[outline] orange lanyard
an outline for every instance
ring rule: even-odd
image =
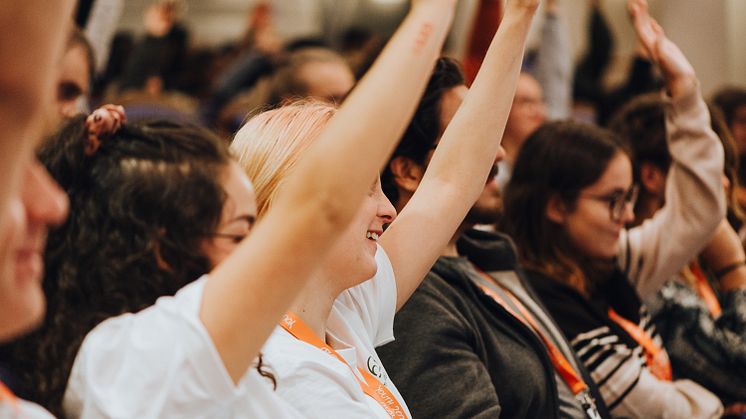
[[[392,418],[397,418],[408,419],[405,411],[391,391],[386,387],[374,376],[365,369],[358,367],[358,370],[363,377],[364,381],[357,376],[349,365],[340,355],[313,332],[298,316],[293,313],[287,312],[279,325],[297,339],[312,345],[326,353],[336,358],[350,369],[365,394],[375,400],[386,412]]]
[[[609,317],[629,334],[644,350],[646,357],[646,363],[652,374],[661,380],[668,381],[672,381],[672,372],[669,358],[665,350],[655,343],[651,337],[641,328],[636,324],[622,317],[611,308],[609,308],[608,313]]]
[[[587,385],[575,370],[567,359],[557,347],[541,330],[533,317],[528,310],[514,295],[511,291],[501,285],[493,278],[484,272],[475,265],[472,265],[476,271],[490,282],[501,288],[519,311],[522,315],[518,315],[512,308],[498,293],[484,285],[479,285],[483,292],[492,298],[514,317],[532,329],[539,337],[545,346],[551,361],[555,369],[560,376],[566,383],[581,404],[588,417],[592,419],[600,419],[600,415],[596,407]]]
[[[704,301],[713,318],[717,318],[721,315],[722,311],[720,304],[709,282],[706,278],[697,262],[694,261],[689,265],[689,269],[694,279],[694,283],[697,292]]]
[[[17,405],[17,398],[0,380],[0,402],[6,402],[10,404],[14,409]]]
[[[484,285],[480,285],[481,289],[516,318],[531,328],[539,337],[547,348],[550,359],[555,369],[569,386],[572,392],[576,395],[585,390],[587,386],[579,375],[557,347],[544,335],[533,317],[521,302],[507,289],[497,284],[502,288],[513,303],[517,307],[521,314],[516,313],[508,303],[497,293]],[[482,275],[489,279],[491,282],[496,283],[493,278],[478,269],[477,271]]]

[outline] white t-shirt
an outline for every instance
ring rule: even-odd
[[[107,417],[116,418],[293,418],[302,417],[279,398],[272,388],[272,384],[252,367],[236,387],[233,383],[213,343],[198,316],[205,282],[208,278],[205,276],[183,288],[174,296],[158,298],[156,304],[135,314],[124,314],[101,323],[87,335],[76,357],[64,396],[63,407],[67,415],[72,417],[93,418]]]
[[[54,416],[50,414],[47,410],[38,405],[18,398],[15,405],[5,402],[0,402],[0,419],[54,419]]]
[[[262,351],[266,361],[272,365],[278,382],[277,393],[296,409],[311,418],[389,418],[388,414],[373,398],[366,395],[353,375],[359,366],[370,372],[391,391],[410,419],[411,415],[403,399],[390,379],[374,348],[393,340],[393,323],[396,306],[396,285],[391,264],[383,249],[379,246],[376,253],[377,273],[372,279],[345,291],[336,299],[328,320],[326,341],[348,362],[348,367],[334,357],[309,344],[297,339],[280,327],[276,328]]]

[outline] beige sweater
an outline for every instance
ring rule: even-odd
[[[723,151],[721,143],[710,127],[709,114],[698,87],[680,97],[669,101],[666,117],[669,150],[672,158],[666,185],[666,204],[655,216],[642,224],[623,233],[620,237],[618,259],[619,266],[628,273],[629,279],[643,300],[655,294],[664,283],[690,261],[708,242],[724,216],[726,207],[722,183],[723,163]],[[722,406],[718,398],[702,387],[688,380],[659,381],[645,368],[637,368],[637,383],[614,410],[613,414],[635,417],[706,418],[721,417]]]

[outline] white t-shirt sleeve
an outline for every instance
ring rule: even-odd
[[[396,283],[391,263],[383,248],[379,245],[375,256],[377,267],[377,271],[374,277],[356,286],[344,291],[335,302],[335,308],[343,310],[351,310],[357,313],[367,334],[376,348],[394,340],[393,329],[393,323],[396,310]]]
[[[0,418],[39,419],[54,419],[54,416],[42,407],[34,403],[21,399],[17,399],[15,404],[0,401]]]
[[[203,417],[218,416],[235,398],[238,390],[230,378],[207,332],[198,316],[206,276],[179,291],[174,297],[162,297],[155,305],[136,314],[127,314],[110,319],[100,324],[87,335],[75,360],[64,398],[64,409],[71,417]]]

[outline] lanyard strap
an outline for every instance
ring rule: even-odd
[[[691,262],[688,268],[693,278],[693,281],[697,292],[705,303],[713,318],[717,318],[722,314],[722,309],[716,295],[709,282],[702,271],[696,260]]]
[[[608,316],[628,333],[644,350],[646,357],[646,363],[652,374],[661,380],[668,381],[672,381],[672,372],[669,358],[665,350],[655,343],[650,335],[649,335],[640,327],[636,324],[622,317],[611,308],[608,311]]]
[[[567,359],[557,347],[541,330],[533,317],[528,310],[507,288],[503,287],[490,276],[475,266],[475,270],[488,280],[501,288],[511,300],[520,312],[520,315],[514,311],[510,305],[497,293],[484,285],[480,285],[483,291],[492,298],[512,315],[532,329],[539,337],[547,349],[551,361],[555,369],[567,384],[575,396],[588,389],[586,384],[575,370]]]
[[[0,381],[0,402],[6,402],[10,404],[14,409],[17,405],[17,398],[12,392],[5,384]]]
[[[366,395],[374,399],[386,412],[392,418],[397,418],[408,419],[405,411],[391,391],[384,385],[373,375],[365,369],[358,367],[357,369],[364,379],[360,379],[349,364],[336,351],[313,332],[307,324],[294,313],[288,312],[284,316],[279,325],[297,339],[314,346],[326,353],[336,358],[350,369],[361,388]]]

